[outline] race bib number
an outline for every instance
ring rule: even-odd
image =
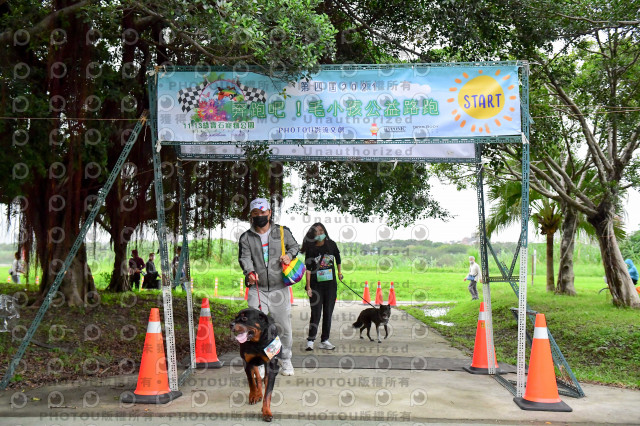
[[[271,359],[279,353],[281,349],[282,345],[281,340],[280,342],[279,336],[275,336],[277,337],[264,349],[265,354],[267,355],[269,359]]]
[[[324,269],[326,270],[321,270],[317,271],[317,281],[319,282],[332,281],[333,279],[333,270],[331,269]]]

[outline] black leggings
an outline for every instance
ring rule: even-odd
[[[317,334],[320,318],[322,315],[322,326],[321,341],[325,341],[329,339],[331,326],[332,316],[335,304],[337,293],[337,282],[329,282],[327,283],[313,283],[310,285],[312,290],[312,295],[310,299],[311,308],[311,312],[309,328],[308,340],[311,341],[315,340]]]

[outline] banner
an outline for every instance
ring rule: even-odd
[[[312,161],[316,160],[353,161],[417,161],[446,159],[451,162],[455,159],[464,159],[470,161],[475,159],[475,147],[473,143],[443,144],[395,144],[379,144],[301,145],[270,145],[271,154],[270,158],[274,160],[298,160],[302,158]],[[243,148],[239,146],[229,145],[184,145],[180,147],[181,153],[185,158],[204,159],[243,159],[245,155]]]
[[[431,138],[456,139],[521,135],[520,95],[517,64],[488,63],[481,66],[430,66],[425,64],[393,67],[357,66],[349,68],[324,67],[309,79],[288,83],[252,72],[217,71],[213,72],[189,71],[157,72],[157,103],[158,137],[162,141],[208,144],[241,144],[248,141],[267,141],[271,144],[335,144],[384,144],[392,141],[414,143]],[[184,147],[184,151],[204,152],[206,148]]]

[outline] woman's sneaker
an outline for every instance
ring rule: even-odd
[[[312,351],[313,350],[314,342],[315,341],[307,340],[306,349],[304,350],[308,351]]]
[[[320,342],[319,347],[320,349],[333,350],[335,349],[335,346],[331,344],[327,339],[326,341],[324,341]]]

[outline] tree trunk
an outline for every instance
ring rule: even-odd
[[[76,255],[63,278],[58,291],[64,296],[64,301],[70,306],[82,306],[94,297],[89,293],[96,291],[95,284],[87,260],[86,245],[82,243]],[[73,245],[75,238],[65,238],[60,244],[56,244],[51,253],[52,257],[47,262],[43,262],[43,278],[40,284],[40,292],[41,300],[35,304],[40,304],[54,282],[56,277]]]
[[[614,212],[613,208],[608,208],[602,213],[594,217],[589,217],[588,220],[595,228],[600,248],[605,274],[612,298],[613,304],[617,306],[627,306],[635,308],[640,308],[640,298],[634,287],[627,268],[619,248],[618,242],[615,236],[613,222]]]
[[[574,284],[574,272],[573,265],[575,238],[579,219],[578,213],[573,209],[565,205],[563,209],[564,220],[563,221],[560,248],[560,254],[559,269],[556,292],[557,294],[576,295]]]
[[[553,253],[553,247],[554,233],[546,233],[546,271],[547,269],[546,278],[546,288],[548,292],[555,292],[554,274]]]
[[[127,283],[126,278],[128,275],[128,262],[127,251],[128,241],[123,242],[115,241],[113,247],[115,256],[113,269],[108,289],[108,291],[119,292],[129,291],[131,289],[130,284]]]

